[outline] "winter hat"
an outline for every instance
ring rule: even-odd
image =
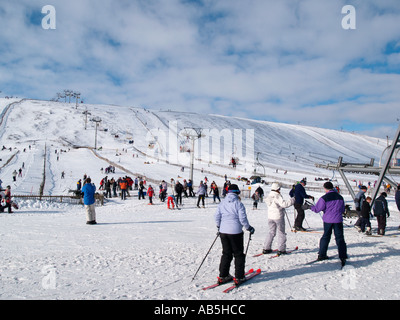
[[[278,182],[274,182],[271,186],[271,190],[276,191],[280,190],[281,186]]]
[[[235,184],[231,184],[228,189],[228,193],[235,193],[240,194],[240,192],[239,187]]]
[[[324,183],[324,188],[328,190],[332,190],[334,187],[332,183],[331,182],[328,182]]]

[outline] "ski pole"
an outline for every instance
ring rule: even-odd
[[[289,218],[288,214],[285,209],[285,214],[287,218],[288,222],[289,225],[291,230],[292,230],[291,224]]]
[[[218,232],[216,237],[207,253],[199,267],[196,272],[192,279],[192,281],[194,280],[200,269],[204,263],[205,260],[209,254],[214,245],[218,238],[220,234],[219,232]]]
[[[251,239],[251,235],[252,235],[250,232],[249,237],[249,238],[246,250],[245,254],[247,257],[248,248],[249,250],[249,246]]]

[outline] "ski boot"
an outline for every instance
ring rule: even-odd
[[[225,277],[218,277],[218,282],[220,285],[224,284],[233,280],[233,276],[229,275]]]

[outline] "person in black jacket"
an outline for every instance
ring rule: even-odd
[[[371,204],[372,199],[371,197],[367,197],[362,206],[360,216],[361,219],[360,230],[361,228],[360,232],[364,232],[365,230],[366,235],[370,235],[372,234],[371,229],[370,217],[371,213],[371,207],[370,202]],[[366,231],[365,229],[366,227]]]
[[[304,229],[302,225],[302,224],[305,218],[305,212],[303,208],[304,200],[305,199],[312,199],[314,202],[314,197],[307,194],[305,190],[306,181],[304,179],[300,181],[300,183],[295,186],[294,195],[295,199],[295,203],[294,206],[297,212],[297,216],[295,220],[295,230],[298,231],[306,231],[305,227]]]
[[[179,205],[182,205],[182,194],[184,190],[184,188],[182,184],[178,181],[175,185],[176,199],[176,203],[177,205],[179,201]]]
[[[386,192],[382,192],[380,196],[375,200],[374,207],[374,215],[376,216],[378,224],[378,235],[383,235],[385,234],[386,222],[386,218],[390,216],[387,200],[386,201],[387,194]]]

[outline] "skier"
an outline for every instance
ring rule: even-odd
[[[188,183],[187,181],[187,185],[189,192],[189,197],[195,197],[195,195],[193,191],[193,183],[191,179],[189,179]]]
[[[138,199],[141,200],[141,198],[145,199],[144,190],[145,189],[146,189],[142,180],[141,182],[140,180],[139,184]]]
[[[173,210],[174,209],[176,205],[176,208],[178,208],[177,201],[176,203],[175,196],[173,195],[169,195],[167,199],[167,203],[168,209],[171,209],[171,206]]]
[[[265,201],[268,206],[268,221],[269,233],[266,238],[263,250],[263,254],[267,254],[272,253],[272,243],[278,231],[278,254],[286,254],[286,243],[285,222],[284,218],[286,213],[285,209],[295,204],[295,199],[294,197],[289,200],[284,200],[280,192],[281,187],[279,183],[276,182],[271,185],[271,191]]]
[[[17,174],[18,174],[16,170],[14,170],[12,174],[13,178],[13,181],[16,182]]]
[[[152,198],[154,195],[154,190],[151,185],[149,185],[147,193],[148,193],[149,201],[148,205],[149,203],[149,205],[153,205]]]
[[[210,193],[213,192],[213,202],[216,203],[216,199],[218,199],[219,203],[221,202],[219,195],[219,189],[215,182],[216,181],[213,181],[210,187]]]
[[[199,203],[200,205],[200,200],[202,200],[202,206],[204,209],[205,205],[205,199],[206,189],[204,183],[203,185],[203,181],[201,181],[199,187],[199,188],[197,192],[198,196],[197,207],[200,208]]]
[[[343,197],[334,190],[334,185],[330,182],[325,182],[324,187],[326,194],[320,198],[318,202],[313,206],[305,205],[306,209],[310,208],[313,211],[317,213],[323,211],[324,213],[322,217],[324,224],[324,233],[320,241],[320,246],[318,256],[319,261],[328,259],[327,252],[332,233],[334,231],[336,243],[339,251],[339,257],[343,266],[345,265],[347,257],[347,246],[344,239],[343,222],[343,214],[345,210],[345,203]]]
[[[5,202],[5,194],[2,188],[0,188],[0,212],[4,212],[5,205],[4,207],[2,204],[2,203],[3,198]]]
[[[303,228],[302,224],[305,218],[305,212],[303,208],[304,200],[305,198],[312,199],[314,202],[314,197],[307,194],[304,187],[306,186],[306,180],[304,179],[299,182],[301,183],[296,185],[294,193],[295,198],[295,202],[294,206],[297,212],[297,216],[295,222],[295,230],[300,231],[307,231],[305,230],[307,229]]]
[[[106,198],[110,198],[112,197],[111,190],[111,183],[110,179],[107,179],[105,183],[105,189],[106,193],[105,196]]]
[[[264,191],[260,185],[256,190],[256,193],[257,191],[260,198],[260,201],[263,202],[264,192]]]
[[[364,232],[365,230],[366,235],[370,235],[372,234],[371,229],[370,217],[371,213],[371,208],[370,204],[372,200],[372,198],[371,197],[367,197],[365,201],[364,201],[361,209],[361,213],[360,215],[361,217],[360,232]],[[365,229],[366,227],[366,231]]]
[[[166,202],[165,201],[167,194],[168,186],[166,182],[164,181],[166,180],[162,180],[161,184],[160,185],[160,199],[162,202]]]
[[[256,210],[258,206],[258,202],[260,201],[260,197],[257,191],[252,195],[251,199],[252,197],[253,201],[253,210]]]
[[[121,200],[126,200],[126,194],[128,186],[128,183],[126,179],[124,177],[123,180],[122,178],[120,182],[119,186],[120,184],[121,194]]]
[[[5,198],[5,204],[4,208],[8,208],[8,213],[13,213],[13,212],[11,208],[12,202],[11,197],[12,199],[11,192],[11,186],[8,185],[6,188],[5,195],[4,200]]]
[[[77,191],[80,191],[82,186],[82,183],[80,178],[77,183]]]
[[[368,190],[366,186],[360,186],[360,190],[357,194],[354,200],[355,207],[358,217],[358,218],[354,226],[358,231],[361,231],[361,211],[363,204],[366,199],[365,194],[367,191]]]
[[[177,182],[175,185],[176,199],[176,203],[180,202],[179,203],[181,206],[182,204],[182,194],[184,189],[182,184],[178,181]]]
[[[377,219],[378,227],[378,235],[384,235],[385,233],[386,224],[386,220],[390,215],[388,207],[388,203],[386,199],[387,195],[387,193],[386,192],[382,192],[380,196],[376,199],[373,207],[374,211],[374,215]]]
[[[91,178],[87,178],[86,180],[86,184],[82,187],[82,192],[84,195],[83,200],[84,198],[84,203],[86,210],[86,214],[87,220],[86,224],[96,224],[95,200],[95,193],[96,189],[95,185],[91,183]]]
[[[235,259],[235,283],[238,284],[245,282],[245,261],[243,231],[243,227],[252,234],[256,231],[249,223],[247,218],[245,206],[244,206],[239,197],[240,191],[237,185],[233,184],[229,188],[227,196],[219,205],[215,215],[215,219],[216,225],[219,231],[222,245],[222,255],[219,268],[219,282],[224,283],[229,281],[233,278],[229,273],[230,266],[233,259]]]

